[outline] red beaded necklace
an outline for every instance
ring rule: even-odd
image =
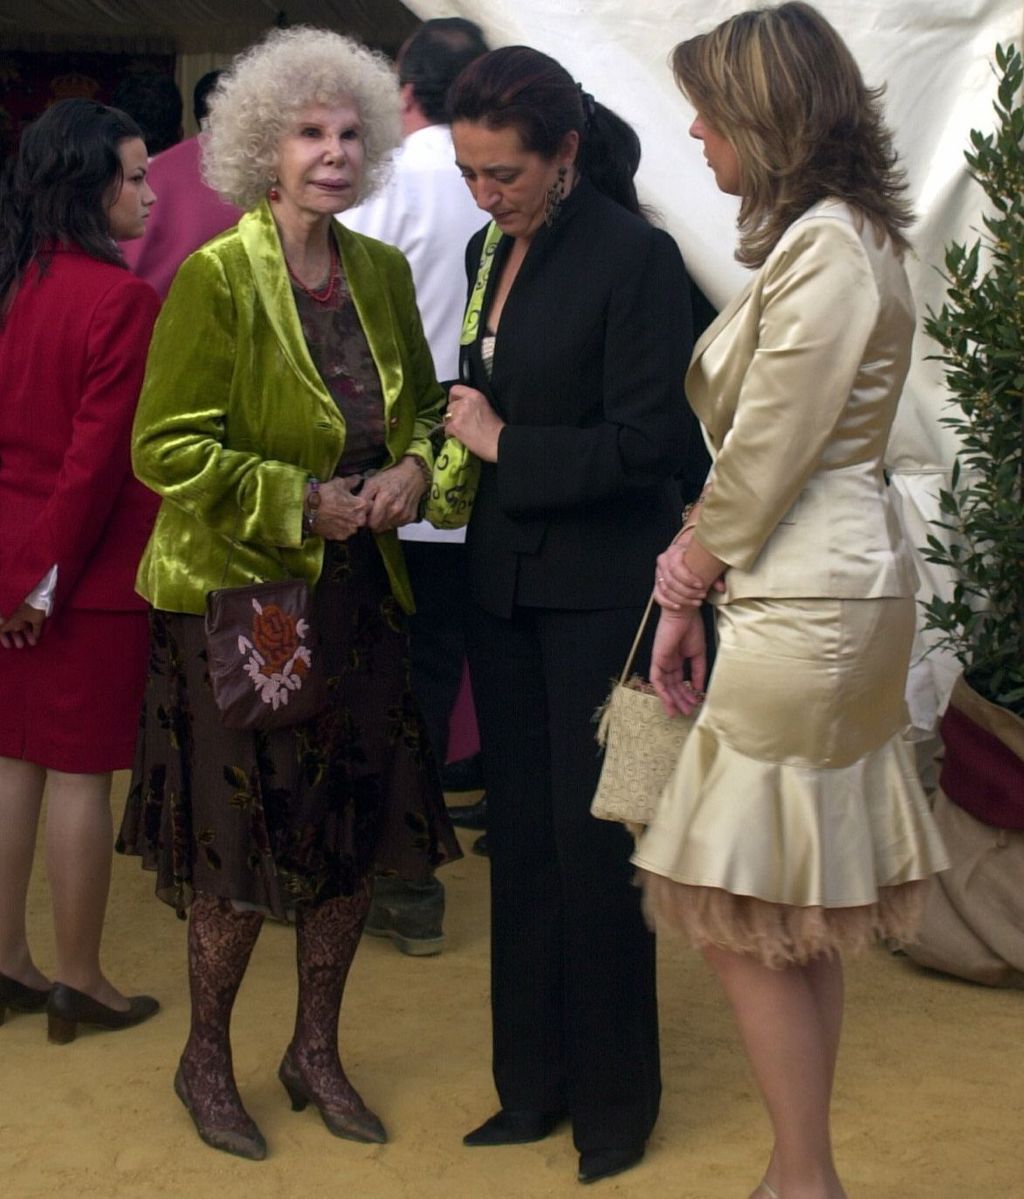
[[[330,240],[330,268],[326,284],[322,284],[319,288],[309,288],[298,277],[286,261],[286,265],[289,275],[297,287],[312,300],[316,303],[323,305],[328,304],[334,296],[340,277],[336,246],[333,236]]]

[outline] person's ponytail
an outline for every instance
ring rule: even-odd
[[[634,178],[640,161],[641,147],[639,137],[630,125],[610,109],[595,101],[584,131],[577,163],[580,173],[598,189],[634,214],[641,214]]]

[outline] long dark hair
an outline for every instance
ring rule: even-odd
[[[567,133],[574,130],[581,136],[576,168],[597,188],[631,212],[641,213],[634,180],[641,156],[640,140],[630,125],[583,90],[556,60],[528,46],[508,46],[483,55],[463,70],[454,83],[448,97],[448,119],[453,123],[461,120],[480,123],[491,129],[515,127],[525,150],[537,153],[547,160],[555,159]]]
[[[6,164],[0,184],[0,321],[7,310],[18,285],[30,263],[45,256],[45,248],[55,243],[74,245],[100,261],[124,266],[123,258],[110,233],[106,206],[110,196],[124,182],[118,147],[123,140],[142,137],[138,125],[122,111],[89,100],[69,99],[56,102],[24,131],[17,155]]]

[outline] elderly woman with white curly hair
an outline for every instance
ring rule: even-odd
[[[294,919],[297,934],[298,1002],[296,1025],[278,1074],[297,1111],[313,1103],[332,1134],[363,1142],[384,1142],[386,1131],[346,1078],[337,1049],[342,990],[365,920],[374,871],[424,882],[431,869],[459,855],[410,685],[406,624],[412,598],[395,529],[415,518],[433,461],[429,435],[444,399],[422,331],[409,268],[398,250],[342,228],[332,217],[371,193],[399,136],[398,86],[385,60],[333,32],[300,28],[273,33],[238,59],[213,96],[203,170],[210,185],[248,211],[238,224],[186,259],[173,284],[155,330],[133,436],[133,463],[139,478],[163,497],[156,525],[139,569],[138,589],[153,604],[150,663],[135,769],[118,847],[157,872],[157,895],[189,918],[190,1034],[175,1076],[175,1090],[207,1144],[251,1159],[265,1157],[266,1142],[244,1107],[233,1076],[229,1023],[233,1002],[265,915]],[[289,728],[254,732],[224,728],[209,688],[202,615],[210,589],[284,577],[303,578],[312,586],[330,697],[323,714]]]

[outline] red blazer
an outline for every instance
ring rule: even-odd
[[[133,592],[135,573],[160,501],[131,475],[130,433],[152,329],[160,303],[152,287],[125,269],[98,261],[76,249],[57,249],[45,275],[33,265],[22,282],[0,331],[0,613],[9,617],[55,563],[59,569],[53,606],[111,610],[145,609],[145,602]]]

